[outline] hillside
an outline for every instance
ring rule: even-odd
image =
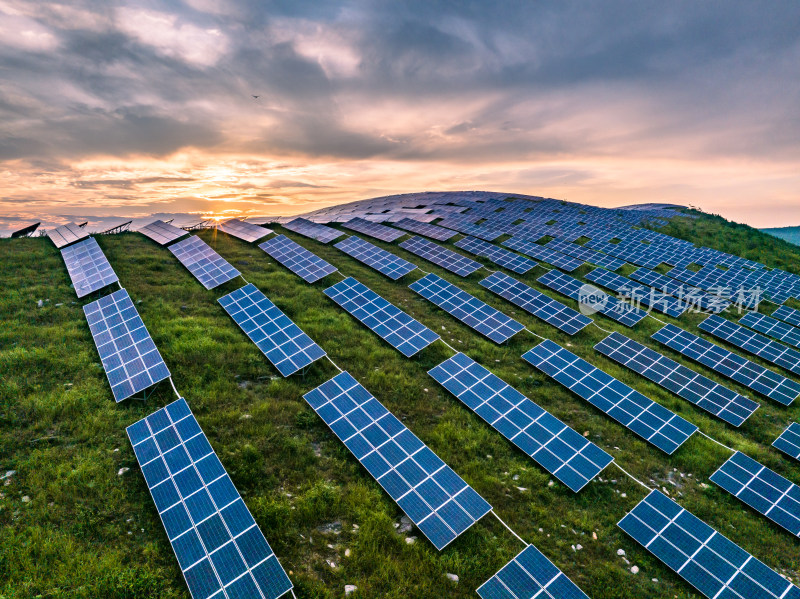
[[[761,229],[761,231],[779,238],[795,245],[800,245],[800,226],[794,226],[792,227],[787,227],[769,228]]]
[[[343,597],[345,584],[359,587],[350,598],[476,598],[475,590],[524,547],[497,520],[487,515],[440,553],[419,531],[399,528],[402,512],[303,399],[303,395],[338,373],[331,363],[320,359],[304,373],[283,379],[216,301],[243,284],[239,278],[208,292],[167,250],[136,232],[96,238],[133,300],[181,391],[293,583],[298,599]],[[189,594],[125,432],[127,426],[175,399],[168,383],[162,383],[145,403],[132,399],[115,405],[83,314],[58,251],[47,238],[0,239],[0,303],[4,324],[0,333],[0,487],[0,599],[39,597],[188,598]],[[648,317],[632,329],[597,314],[596,323],[571,337],[480,287],[480,271],[462,279],[392,243],[369,241],[446,279],[527,326],[536,336],[521,331],[502,346],[489,341],[407,288],[420,274],[412,272],[395,283],[334,247],[303,237],[277,223],[269,225],[394,303],[613,456],[622,468],[651,487],[664,489],[684,507],[793,582],[800,583],[800,541],[708,480],[731,453],[708,438],[696,434],[672,455],[666,455],[519,358],[543,337],[554,341],[700,427],[701,432],[746,454],[800,485],[798,465],[769,445],[791,421],[800,421],[800,401],[785,408],[648,339],[662,324]],[[430,378],[426,372],[453,354],[443,343],[434,343],[412,358],[406,358],[325,296],[323,290],[342,278],[334,275],[309,285],[253,245],[213,229],[196,233],[252,282],[474,488],[516,533],[539,549],[593,599],[688,599],[702,596],[616,525],[648,492],[611,465],[579,493],[573,493]],[[608,332],[617,330],[761,404],[738,430],[593,350]],[[710,215],[675,216],[660,232],[800,274],[800,249],[760,231]],[[534,281],[547,270],[540,266],[520,276],[471,255],[491,270],[501,270],[573,308],[577,304]],[[704,315],[686,314],[676,319],[658,313],[657,318],[695,332]],[[593,267],[585,265],[571,274],[582,279]],[[777,370],[759,357],[749,359]]]

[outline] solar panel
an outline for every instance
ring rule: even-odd
[[[440,551],[493,508],[347,372],[343,372],[306,394],[304,398],[337,436],[431,542]]]
[[[780,526],[795,536],[800,536],[800,487],[744,454],[738,451],[710,476],[710,480]]]
[[[590,248],[558,239],[553,239],[544,245],[544,247],[579,259],[585,262],[606,268],[612,271],[617,270],[626,264],[624,261]]]
[[[634,326],[647,316],[646,312],[627,303],[621,302],[614,297],[608,295],[592,285],[586,284],[570,276],[555,270],[551,270],[538,278],[538,282],[589,307],[593,310],[602,314],[628,327]]]
[[[523,274],[527,272],[537,265],[537,263],[529,259],[507,250],[498,246],[473,237],[465,237],[455,243],[456,247],[463,249],[475,255],[487,258],[493,262],[516,273]]]
[[[377,223],[366,220],[362,218],[356,217],[342,224],[343,227],[353,230],[377,239],[388,242],[392,242],[406,234],[402,231]]]
[[[417,255],[460,276],[464,277],[482,268],[481,264],[467,257],[440,246],[419,236],[414,236],[400,243],[400,247]]]
[[[655,289],[636,282],[600,267],[591,271],[585,275],[587,279],[604,287],[616,292],[636,306],[644,305],[663,313],[676,318],[680,316],[686,311],[687,307],[682,301],[668,294],[660,292]]]
[[[618,523],[619,527],[709,599],[800,599],[800,589],[680,506],[658,490],[654,490]]]
[[[242,274],[230,264],[200,238],[196,236],[191,236],[184,240],[167,247],[178,259],[195,277],[207,289],[212,289]]]
[[[748,312],[739,321],[739,323],[786,343],[794,347],[800,347],[800,330],[789,324],[762,314],[755,312]]]
[[[482,599],[590,599],[585,594],[533,545],[528,546],[480,587],[476,591]]]
[[[698,328],[741,348],[770,362],[786,369],[800,376],[800,352],[770,339],[763,335],[756,333],[726,319],[715,315],[711,315],[698,324]]]
[[[272,230],[255,224],[236,219],[231,219],[218,224],[217,228],[233,236],[248,242],[252,243],[273,232]]]
[[[573,335],[592,323],[591,319],[542,293],[503,273],[496,272],[480,282],[482,286],[548,323],[569,334]]]
[[[800,393],[800,385],[776,373],[750,361],[719,346],[673,325],[669,324],[655,332],[651,338],[731,379],[784,405],[790,405]]]
[[[391,253],[355,236],[351,236],[333,246],[390,278],[396,280],[416,269],[415,265]]]
[[[439,241],[446,241],[457,235],[457,232],[439,226],[421,222],[410,218],[405,218],[395,223],[394,226]]]
[[[782,320],[796,327],[800,327],[800,310],[794,309],[784,305],[782,305],[772,313],[772,317]]]
[[[552,265],[568,272],[573,271],[583,265],[583,261],[567,256],[564,254],[551,250],[535,243],[513,237],[501,243],[505,246],[520,252],[526,255]]]
[[[734,426],[740,426],[758,408],[759,404],[713,381],[645,346],[617,332],[614,332],[594,346],[594,349],[661,386]]]
[[[336,271],[335,267],[282,234],[262,243],[258,247],[308,283],[313,283]]]
[[[715,295],[706,293],[697,288],[686,285],[670,277],[645,268],[640,268],[630,273],[629,277],[635,280],[655,288],[660,291],[682,300],[689,307],[699,307],[710,312],[719,313],[731,305],[730,301]]]
[[[283,227],[304,236],[326,244],[342,236],[342,232],[324,225],[312,222],[302,218],[298,218],[286,223],[282,224]]]
[[[309,365],[327,354],[253,284],[248,284],[222,297],[218,301],[226,311],[284,377],[288,376]]]
[[[522,356],[525,360],[635,433],[666,453],[671,454],[698,430],[696,426],[553,342],[546,339]]]
[[[126,290],[121,289],[84,306],[83,310],[116,402],[119,402],[169,377],[170,373],[165,364]]]
[[[74,223],[60,226],[54,229],[46,231],[48,236],[54,244],[59,249],[79,240],[89,236],[89,233],[83,228]]]
[[[775,447],[781,451],[794,458],[800,461],[800,424],[796,423],[791,423],[772,444]]]
[[[434,274],[429,274],[408,286],[413,290],[439,307],[496,343],[503,343],[520,331],[524,329],[523,325]]]
[[[138,231],[162,246],[172,242],[187,234],[187,231],[167,223],[161,220],[156,220],[139,229]]]
[[[69,275],[78,298],[83,297],[119,280],[117,276],[95,239],[91,237],[85,240],[62,249],[61,253]]]
[[[461,352],[429,370],[428,374],[499,432],[574,492],[578,492],[613,460],[611,456],[559,420],[485,368]]]
[[[127,433],[155,505],[193,599],[253,598],[276,599],[289,591],[293,586],[184,399],[182,398],[127,427]]]
[[[438,339],[438,335],[352,277],[348,278],[324,290],[325,294],[408,358]]]

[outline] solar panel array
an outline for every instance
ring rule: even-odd
[[[588,280],[620,294],[621,298],[631,302],[637,307],[641,304],[668,315],[676,318],[680,316],[686,311],[687,307],[682,301],[668,294],[660,292],[655,289],[633,281],[623,276],[609,271],[603,268],[596,268],[585,275]]]
[[[354,258],[364,263],[393,280],[397,280],[417,268],[415,265],[389,252],[355,236],[351,236],[333,246]]]
[[[476,362],[461,352],[429,370],[428,374],[499,432],[574,492],[578,492],[614,459],[607,453],[540,407],[517,390]]]
[[[698,328],[762,358],[767,361],[782,367],[800,376],[800,352],[752,331],[717,315],[711,315],[699,324]]]
[[[520,252],[523,254],[552,265],[568,272],[573,271],[583,265],[583,261],[567,256],[564,254],[551,250],[534,243],[513,237],[501,243],[505,246]]]
[[[438,339],[438,335],[412,317],[389,302],[352,277],[348,278],[324,290],[325,294],[408,358]]]
[[[441,550],[491,510],[491,506],[348,373],[343,372],[303,396],[303,397],[366,469],[372,475],[437,549]]]
[[[545,340],[521,356],[528,362],[629,429],[666,453],[671,454],[681,446],[698,428],[694,425],[550,340]]]
[[[382,241],[392,242],[406,234],[402,231],[357,217],[347,222],[343,223],[343,227],[353,230]]]
[[[800,599],[800,589],[696,517],[659,491],[654,490],[618,523],[619,527],[709,599]]]
[[[88,304],[83,307],[86,319],[115,399],[119,402],[169,377],[170,373],[126,290],[121,289]]]
[[[535,267],[537,263],[525,257],[495,245],[476,238],[467,236],[455,243],[455,246],[465,250],[475,255],[484,257],[501,266],[519,274],[523,274]]]
[[[167,223],[161,220],[156,220],[139,229],[138,231],[162,246],[172,242],[187,234],[187,231]]]
[[[231,265],[199,237],[191,236],[184,240],[167,247],[178,259],[195,277],[207,289],[212,289],[239,276],[241,273]]]
[[[688,308],[694,306],[714,313],[718,313],[730,306],[731,302],[721,297],[707,293],[697,288],[686,285],[674,279],[646,268],[641,268],[629,274],[630,278],[650,286],[662,292],[682,300]]]
[[[579,280],[555,270],[551,270],[538,278],[537,281],[558,292],[584,304],[596,311],[628,327],[634,326],[647,316],[646,312],[614,297],[610,296],[593,286],[583,283]]]
[[[800,385],[776,373],[750,361],[719,346],[669,323],[654,333],[651,338],[727,377],[784,405],[790,405],[800,393]]]
[[[78,298],[85,296],[119,280],[116,274],[95,239],[91,237],[82,241],[69,246],[61,250],[62,257],[67,268],[69,275]]]
[[[457,232],[449,229],[428,223],[424,223],[419,221],[408,218],[405,218],[392,224],[397,227],[438,241],[446,241],[452,238],[458,234]]]
[[[590,318],[572,309],[542,293],[503,273],[496,272],[480,282],[482,286],[548,323],[569,334],[573,335],[593,322]]]
[[[748,312],[739,321],[739,323],[786,343],[794,347],[800,347],[800,330],[787,323],[756,312]]]
[[[800,327],[800,310],[794,309],[784,305],[782,305],[775,310],[772,314],[772,317],[783,321],[796,327]]]
[[[193,599],[248,597],[264,599],[276,599],[289,591],[292,584],[248,509],[184,399],[179,399],[128,427],[127,432],[146,482]]]
[[[48,236],[57,248],[62,248],[74,242],[89,236],[89,233],[83,228],[74,223],[60,226],[54,229],[46,231]]]
[[[481,264],[467,257],[446,248],[440,246],[430,241],[418,236],[414,236],[400,243],[400,247],[417,255],[460,276],[464,277],[482,268]]]
[[[288,376],[309,365],[326,354],[322,349],[260,291],[251,283],[222,297],[218,301],[226,311],[265,355],[284,377]]]
[[[342,236],[342,232],[324,225],[312,222],[303,218],[297,218],[289,222],[282,224],[283,227],[304,236],[326,244]]]
[[[336,271],[338,269],[284,235],[279,235],[262,243],[258,247],[308,283],[313,283]]]
[[[239,219],[232,219],[218,223],[217,228],[233,236],[248,242],[252,243],[273,232],[272,230],[255,224],[243,221]]]
[[[557,239],[554,239],[545,244],[545,248],[560,252],[579,259],[587,263],[594,264],[605,268],[612,271],[618,270],[626,264],[624,261],[598,251],[580,245]]]
[[[524,329],[523,325],[502,313],[452,284],[434,274],[429,274],[410,285],[411,289],[496,343],[503,343],[520,331]]]
[[[800,460],[800,423],[791,423],[779,436],[773,443],[772,445],[781,451],[794,458]]]
[[[477,589],[478,595],[483,599],[590,599],[581,590],[533,545],[528,546],[486,582]]]
[[[780,526],[795,536],[800,536],[800,487],[744,454],[738,451],[710,476],[710,480]]]

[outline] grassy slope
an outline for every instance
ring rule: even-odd
[[[440,554],[416,530],[417,543],[409,545],[394,529],[402,513],[301,398],[303,394],[337,372],[321,360],[305,375],[283,379],[215,302],[218,297],[242,284],[238,280],[214,291],[205,291],[169,252],[136,233],[98,238],[102,247],[137,306],[176,381],[294,583],[298,598],[342,597],[345,583],[359,586],[355,597],[475,597],[475,589],[523,547],[494,519],[486,517]],[[46,238],[0,241],[0,301],[4,323],[0,336],[0,470],[18,470],[0,490],[0,597],[189,597],[125,434],[124,427],[175,398],[165,383],[147,403],[131,400],[114,405],[87,327],[59,255]],[[615,523],[646,494],[612,466],[576,496],[437,385],[425,372],[452,353],[438,342],[409,361],[325,297],[321,291],[339,277],[308,286],[253,245],[210,231],[199,233],[266,294],[488,500],[513,529],[535,544],[593,598],[696,598],[690,587],[618,529]],[[419,274],[412,273],[396,284],[333,248],[283,232],[395,303],[612,454],[625,469],[649,484],[666,488],[681,504],[769,565],[795,580],[800,579],[800,542],[706,480],[729,454],[698,434],[672,456],[666,456],[529,366],[519,356],[539,341],[523,332],[501,347],[484,339],[406,288]],[[392,245],[378,244],[444,277],[606,370],[702,428],[800,484],[797,467],[768,446],[790,420],[800,418],[800,407],[785,408],[759,397],[762,408],[738,431],[592,351],[592,346],[606,335],[592,326],[572,339],[479,287],[480,273],[461,280]],[[664,231],[796,272],[800,250],[757,231],[710,217],[671,224]],[[643,341],[661,325],[648,319],[631,331],[599,316],[600,325]],[[694,333],[701,316],[685,315],[679,322]],[[635,576],[617,552],[620,547],[640,570]],[[705,374],[751,397],[748,391],[703,369]],[[331,522],[341,522],[340,535],[324,531]],[[544,271],[538,268],[521,278],[529,283]],[[447,571],[460,575],[457,586],[444,577]]]

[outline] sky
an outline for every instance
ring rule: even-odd
[[[0,0],[0,230],[40,220],[50,223],[174,213],[221,216],[293,215],[333,204],[395,193],[455,190],[485,190],[545,196],[603,206],[661,202],[689,205],[758,227],[800,225],[800,2],[748,2],[548,1],[500,2],[473,1],[371,2],[192,0],[161,2]]]

